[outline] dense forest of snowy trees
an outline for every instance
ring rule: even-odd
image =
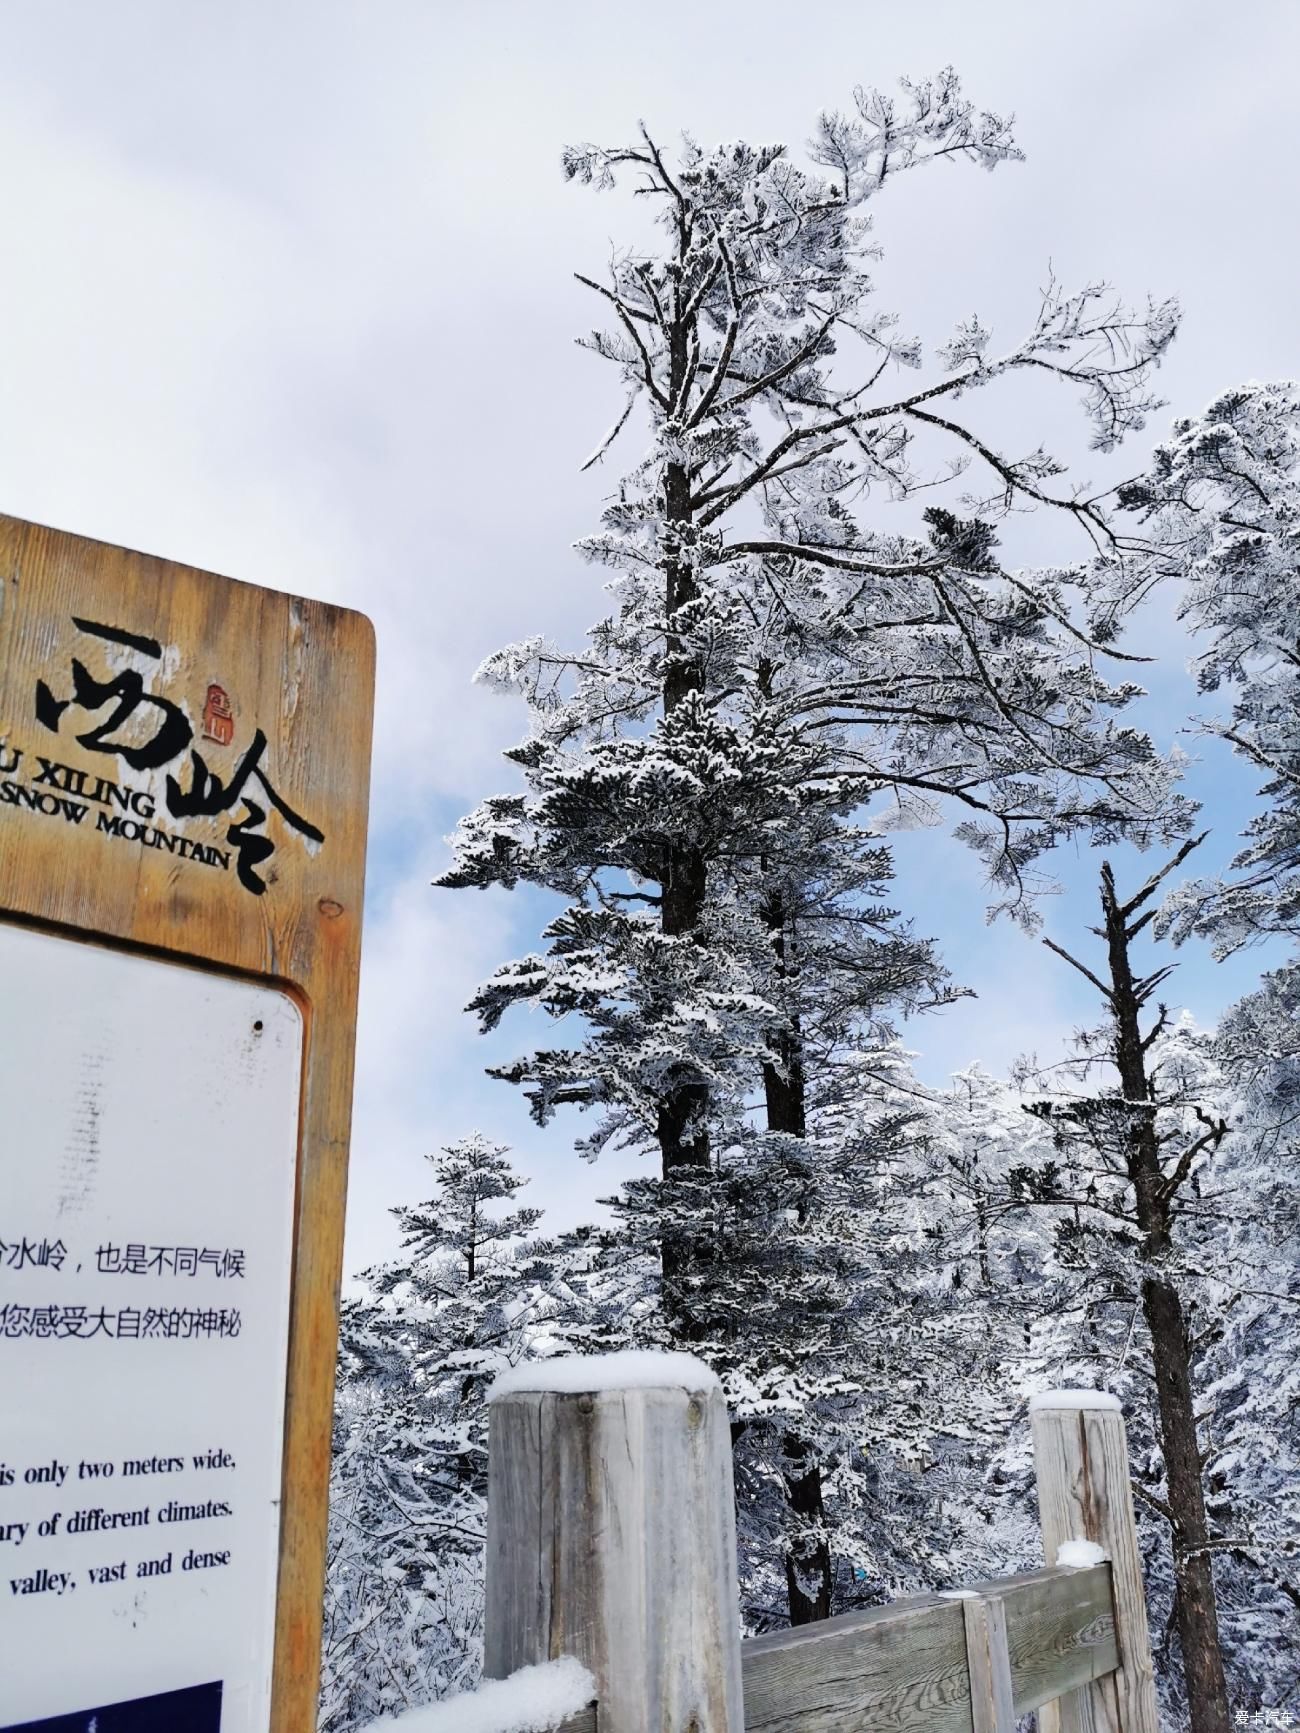
[[[1211,1031],[1162,998],[1178,944],[1209,942],[1222,955],[1300,924],[1300,390],[1249,385],[1179,423],[1136,480],[1092,498],[1043,447],[1017,457],[990,444],[965,416],[974,395],[1013,373],[1076,393],[1098,450],[1142,430],[1178,313],[1170,302],[1133,311],[1098,286],[1048,286],[1031,329],[999,352],[976,317],[927,355],[874,296],[875,221],[904,174],[946,157],[992,170],[1019,154],[1008,122],[974,109],[950,72],[820,118],[803,166],[777,145],[580,147],[565,154],[569,178],[651,200],[662,223],[657,249],[615,253],[605,278],[585,277],[602,320],[584,344],[618,376],[619,408],[591,463],[634,449],[582,554],[606,573],[607,612],[574,650],[535,636],[501,650],[479,673],[527,707],[512,786],[462,820],[443,887],[539,886],[556,904],[540,952],[502,963],[471,1006],[488,1030],[523,1004],[554,1018],[557,1035],[497,1073],[525,1090],[538,1123],[578,1109],[581,1151],[646,1150],[654,1168],[619,1188],[600,1224],[550,1238],[503,1146],[475,1135],[435,1155],[428,1203],[397,1211],[404,1249],[344,1305],[320,1726],[333,1733],[473,1683],[478,1663],[486,1467],[484,1383],[525,1356],[621,1347],[688,1346],[720,1372],[733,1419],[743,1617],[754,1632],[1029,1563],[1037,1549],[1028,1460],[1013,1420],[1034,1391],[1066,1383],[1114,1390],[1129,1419],[1162,1698],[1170,1724],[1223,1733],[1234,1707],[1300,1705],[1300,1214],[1293,1177],[1300,1135],[1300,961],[1275,969]],[[1145,882],[1126,887],[1102,866],[1098,928],[1058,951],[1097,991],[1099,1023],[1068,1050],[1000,1080],[973,1064],[936,1092],[913,1073],[905,1020],[962,992],[925,936],[924,890],[896,877],[892,831],[946,826],[984,862],[994,912],[1034,933],[1042,860],[1066,838],[1163,850]],[[1199,686],[1229,705],[1205,720],[1265,782],[1242,850],[1225,881],[1180,877],[1205,821],[1179,787],[1180,762],[1130,722],[1128,615],[1155,584],[1173,585],[1197,650]],[[1001,563],[999,521],[1032,508],[1058,527],[1059,563],[1033,571]]]

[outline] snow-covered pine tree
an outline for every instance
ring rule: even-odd
[[[923,1130],[893,1209],[893,1266],[901,1280],[921,1295],[953,1346],[940,1360],[942,1417],[923,1476],[896,1476],[909,1518],[937,1554],[926,1586],[971,1581],[1029,1567],[1040,1557],[1040,1543],[1028,1428],[1023,1424],[1025,1397],[1044,1385],[1042,1333],[1046,1318],[1073,1340],[1073,1327],[1086,1310],[1087,1273],[1059,1259],[1051,1223],[1022,1205],[1024,1176],[1051,1172],[1055,1159],[1051,1129],[1025,1107],[1035,1096],[974,1064],[953,1075],[948,1089],[928,1092]]]
[[[1000,1308],[954,1287],[947,1258],[937,1257],[931,1229],[945,1211],[916,1145],[931,1134],[927,1101],[902,1053],[883,1027],[871,1045],[862,1030],[835,1070],[809,1066],[804,1135],[769,1133],[761,1102],[751,1103],[759,1124],[718,1122],[716,1173],[677,1201],[712,1238],[717,1277],[696,1276],[709,1304],[699,1312],[708,1332],[695,1344],[723,1377],[733,1421],[742,1607],[748,1629],[760,1631],[956,1580],[972,1555],[960,1500],[975,1486],[1010,1414]],[[634,1246],[650,1325],[668,1340],[662,1313],[653,1303],[664,1181],[647,1179],[630,1182],[615,1202],[623,1274]]]
[[[424,1474],[424,1450],[441,1439],[437,1418],[424,1413],[403,1349],[369,1343],[360,1364],[342,1360],[336,1403],[330,1485],[330,1526],[325,1587],[321,1685],[318,1720],[321,1733],[347,1733],[384,1713],[416,1706],[473,1683],[478,1668],[482,1623],[482,1575],[475,1551],[481,1544],[481,1512]]]
[[[1176,421],[1170,438],[1157,449],[1148,472],[1119,490],[1119,501],[1151,527],[1150,565],[1159,575],[1172,575],[1184,586],[1178,612],[1204,644],[1194,659],[1198,687],[1206,695],[1230,689],[1229,715],[1206,718],[1201,726],[1224,739],[1266,779],[1260,794],[1265,806],[1249,826],[1230,881],[1198,880],[1181,886],[1165,905],[1160,924],[1179,941],[1194,929],[1210,936],[1221,956],[1264,934],[1300,934],[1300,384],[1248,384],[1215,398],[1202,415]]]
[[[1167,795],[1167,772],[1144,737],[1104,718],[1136,689],[1104,685],[1086,626],[1071,618],[1065,589],[1089,570],[1007,574],[992,565],[988,527],[933,514],[929,537],[868,530],[854,510],[869,490],[906,496],[920,479],[909,453],[918,430],[985,468],[1006,503],[1050,502],[1113,548],[1112,529],[1098,504],[1050,487],[1060,467],[1040,451],[1019,459],[997,453],[956,417],[961,397],[1019,370],[1081,386],[1098,445],[1107,448],[1144,420],[1149,379],[1176,327],[1171,303],[1132,316],[1095,287],[1071,296],[1049,288],[1032,331],[998,358],[975,320],[941,350],[939,376],[897,391],[892,371],[921,364],[919,345],[893,336],[893,318],[873,307],[866,204],[902,170],[944,156],[993,166],[1017,155],[1007,122],[973,110],[950,72],[892,98],[859,91],[855,117],[822,116],[806,170],[778,146],[685,147],[673,168],[648,135],[627,148],[568,151],[566,173],[604,187],[624,176],[662,212],[663,250],[619,254],[597,292],[615,324],[586,345],[620,371],[629,399],[614,434],[644,408],[651,441],[582,551],[613,572],[614,609],[575,654],[532,638],[488,660],[480,676],[523,693],[531,711],[531,737],[512,754],[528,791],[489,801],[461,824],[447,886],[537,883],[570,901],[549,930],[550,953],[504,966],[475,1003],[488,1027],[520,1000],[587,1018],[594,1035],[576,1047],[539,1051],[501,1073],[530,1086],[540,1119],[566,1101],[600,1111],[589,1152],[611,1137],[658,1144],[663,1174],[709,1167],[712,1100],[763,1057],[751,1029],[769,1018],[717,943],[709,876],[763,856],[805,785],[854,776],[879,825],[937,821],[947,801],[966,809],[961,835],[983,851],[1010,901],[1022,901],[1025,865],[1067,829],[1142,827]],[[663,1252],[672,1305],[691,1252],[666,1235]],[[841,380],[838,347],[861,344],[864,370]],[[1092,630],[1113,631],[1115,602],[1109,581]]]
[[[788,1512],[781,1531],[788,1617],[793,1626],[828,1617],[836,1605],[836,1554],[842,1571],[861,1546],[846,1548],[842,1522],[828,1521],[826,1476],[833,1476],[832,1502],[847,1510],[861,1504],[858,1461],[866,1447],[863,1327],[880,1245],[872,1231],[872,1180],[891,1159],[900,1159],[915,1113],[905,1106],[906,1077],[891,1017],[949,994],[936,958],[881,900],[893,867],[889,852],[831,805],[815,781],[803,815],[770,844],[750,882],[737,887],[746,907],[757,911],[759,945],[749,966],[764,998],[778,1009],[762,1066],[762,1128],[755,1136],[744,1121],[733,1130],[740,1163],[776,1234],[759,1284],[768,1297],[763,1323],[748,1309],[741,1313],[748,1389],[786,1390],[786,1421],[774,1432],[779,1405],[750,1406],[736,1389],[732,1410],[749,1423],[743,1459],[760,1480],[762,1462],[776,1460]],[[877,1335],[887,1333],[886,1317],[876,1312]]]
[[[1151,533],[1150,567],[1182,584],[1180,612],[1200,643],[1193,665],[1201,693],[1227,697],[1225,708],[1200,720],[1262,777],[1259,808],[1226,877],[1192,879],[1168,896],[1155,925],[1180,943],[1196,932],[1222,957],[1269,936],[1295,939],[1300,932],[1300,384],[1248,383],[1220,395],[1199,415],[1178,420],[1145,474],[1120,491],[1120,503],[1140,516]],[[1289,1177],[1300,1154],[1300,952],[1264,977],[1220,1022],[1215,1052],[1232,1081],[1237,1122],[1231,1149],[1232,1309],[1214,1353],[1220,1358],[1210,1424],[1224,1471],[1210,1470],[1211,1512],[1219,1517],[1220,1576],[1229,1584],[1231,1649],[1243,1655],[1240,1696],[1256,1705],[1276,1706],[1297,1690],[1297,1667],[1284,1659],[1297,1651],[1300,1424],[1293,1371],[1300,1357],[1300,1213]]]
[[[958,833],[983,854],[1004,906],[1026,912],[1028,864],[1065,833],[1160,835],[1182,822],[1165,766],[1142,735],[1111,720],[1137,689],[1105,684],[1095,663],[1120,611],[1112,572],[1094,594],[1088,566],[1036,574],[1001,570],[990,523],[930,510],[923,528],[884,534],[861,521],[868,492],[905,499],[924,478],[910,451],[916,433],[985,469],[998,495],[983,508],[1052,504],[1113,551],[1120,547],[1099,504],[1051,487],[1060,470],[1041,450],[1018,460],[988,447],[952,408],[963,395],[1019,370],[1082,385],[1100,447],[1142,424],[1149,376],[1174,332],[1171,304],[1131,316],[1101,291],[1047,292],[1032,332],[997,359],[976,320],[939,351],[940,373],[904,391],[885,377],[922,359],[872,304],[865,205],[897,171],[943,155],[994,165],[1018,154],[1005,122],[973,111],[948,72],[893,99],[859,91],[855,117],[823,116],[806,170],[778,147],[685,148],[671,168],[648,134],[627,149],[568,152],[566,172],[605,187],[626,176],[660,207],[666,239],[660,252],[621,254],[596,290],[616,325],[587,344],[622,373],[628,405],[594,463],[635,416],[649,421],[650,447],[622,482],[585,554],[613,571],[613,608],[577,654],[533,638],[488,660],[480,675],[526,696],[532,731],[510,758],[524,771],[525,792],[488,801],[461,824],[446,886],[533,883],[565,898],[545,952],[502,967],[473,1003],[488,1029],[515,1003],[537,1003],[578,1031],[577,1044],[538,1050],[497,1073],[527,1086],[541,1123],[564,1103],[595,1110],[598,1124],[579,1146],[594,1155],[612,1139],[658,1149],[661,1179],[635,1195],[642,1222],[654,1210],[669,1331],[701,1345],[735,1309],[739,1241],[720,1232],[742,1193],[775,1225],[821,1184],[821,1156],[791,1150],[807,1138],[805,1033],[820,976],[788,969],[798,898],[822,868],[795,858],[805,837],[829,838],[864,807],[874,832],[961,815]],[[787,1431],[781,1473],[817,1559],[809,1594],[789,1579],[791,1615],[825,1607],[828,1568],[809,1442]],[[835,960],[834,993],[858,1001],[859,1024],[905,1000],[904,983],[868,979],[847,948]],[[863,370],[843,379],[838,348],[862,344]],[[752,1136],[752,1100],[762,1091],[766,1142]],[[751,1206],[743,1232],[767,1240]]]
[[[555,1272],[544,1243],[530,1237],[542,1212],[513,1206],[524,1181],[511,1168],[505,1147],[474,1133],[430,1156],[436,1184],[427,1204],[396,1209],[404,1249],[399,1257],[364,1274],[364,1293],[343,1304],[333,1458],[320,1729],[334,1733],[474,1684],[481,1658],[482,1576],[486,1483],[485,1385],[498,1370],[524,1356],[533,1324],[565,1309],[551,1293]]]
[[[431,1158],[436,1181],[436,1195],[423,1206],[400,1206],[393,1211],[401,1230],[405,1257],[373,1272],[370,1278],[379,1294],[415,1281],[415,1271],[426,1267],[429,1259],[444,1251],[456,1254],[464,1262],[465,1298],[472,1292],[480,1303],[492,1304],[492,1293],[469,1288],[478,1276],[502,1269],[501,1249],[524,1239],[541,1221],[541,1210],[521,1207],[500,1215],[498,1205],[513,1203],[526,1181],[516,1173],[508,1160],[508,1146],[496,1144],[476,1131],[442,1149]]]
[[[1207,1213],[1196,1257],[1187,1255],[1188,1285],[1196,1296],[1197,1401],[1204,1447],[1204,1478],[1222,1638],[1232,1701],[1241,1708],[1277,1710],[1300,1701],[1300,1210],[1295,1179],[1300,1151],[1293,1128],[1277,1119],[1275,1089],[1253,1090],[1247,1078],[1263,1054],[1237,1063],[1238,1006],[1207,1046],[1232,1118],[1231,1130],[1202,1186],[1197,1208]]]

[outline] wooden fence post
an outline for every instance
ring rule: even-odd
[[[1123,1418],[1117,1398],[1098,1391],[1057,1391],[1031,1398],[1030,1410],[1042,1534],[1048,1565],[1056,1565],[1060,1548],[1070,1541],[1089,1541],[1100,1547],[1110,1561],[1118,1670],[1039,1710],[1039,1733],[1157,1733],[1159,1728],[1147,1615]]]
[[[701,1362],[685,1355],[556,1358],[506,1373],[491,1393],[485,1644],[485,1675],[500,1678],[523,1666],[573,1654],[597,1680],[599,1733],[743,1733],[738,1597],[730,1434],[727,1411],[717,1379]]]
[[[973,1733],[1015,1733],[1017,1721],[1014,1709],[1005,1604],[999,1596],[968,1593],[961,1594],[970,1684]]]

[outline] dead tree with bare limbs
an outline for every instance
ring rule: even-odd
[[[1174,1564],[1174,1609],[1193,1733],[1228,1733],[1230,1718],[1219,1634],[1212,1557],[1215,1543],[1207,1519],[1203,1459],[1195,1398],[1195,1330],[1179,1283],[1179,1216],[1199,1198],[1202,1178],[1227,1134],[1227,1120],[1195,1099],[1195,1076],[1185,1064],[1162,1065],[1151,1060],[1170,1027],[1169,1013],[1161,1003],[1149,1023],[1144,1016],[1173,964],[1139,974],[1132,957],[1133,942],[1158,913],[1154,893],[1204,837],[1191,838],[1128,899],[1121,897],[1109,862],[1101,867],[1101,925],[1091,930],[1105,943],[1106,962],[1095,970],[1050,939],[1043,941],[1088,980],[1104,1000],[1108,1020],[1097,1037],[1086,1042],[1085,1064],[1109,1064],[1118,1078],[1118,1088],[1102,1094],[1035,1105],[1056,1129],[1058,1146],[1082,1164],[1087,1177],[1081,1202],[1119,1223],[1136,1257],[1141,1312],[1149,1340],[1165,1486],[1162,1507],[1169,1524]],[[1042,1201],[1070,1202],[1059,1182],[1052,1184]]]

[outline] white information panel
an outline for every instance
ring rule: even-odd
[[[303,1028],[295,1002],[271,988],[0,922],[0,1728],[79,1733],[265,1733],[269,1723],[289,1301]]]

